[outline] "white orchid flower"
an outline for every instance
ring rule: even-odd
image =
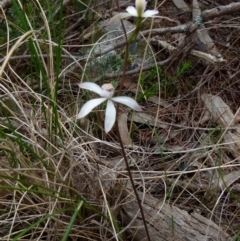
[[[90,90],[100,95],[102,97],[90,100],[83,105],[77,117],[78,118],[82,118],[89,114],[95,107],[99,105],[105,101],[107,101],[106,111],[105,116],[105,121],[104,126],[106,134],[107,133],[111,130],[116,120],[116,109],[114,105],[114,102],[120,103],[125,105],[135,110],[136,111],[142,111],[141,107],[138,104],[135,100],[129,97],[123,96],[117,97],[113,97],[114,92],[114,88],[112,84],[105,84],[101,87],[98,85],[94,83],[90,82],[79,83],[79,88]]]
[[[158,14],[159,13],[158,10],[146,10],[145,12],[147,1],[143,0],[135,0],[135,6],[137,7],[132,6],[128,6],[126,9],[127,13],[121,13],[117,14],[109,21],[109,25],[113,24],[114,23],[118,20],[129,17],[134,16],[132,17],[142,18],[155,17],[154,15]]]

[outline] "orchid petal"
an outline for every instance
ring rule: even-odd
[[[128,6],[126,9],[126,10],[131,16],[138,17],[138,13],[136,8],[132,6]]]
[[[105,98],[96,98],[98,99],[94,99],[90,100],[83,105],[81,109],[79,114],[78,114],[77,118],[82,118],[89,114],[93,109],[94,108],[99,105],[107,99]]]
[[[107,103],[105,118],[105,125],[104,123],[105,132],[108,133],[112,128],[115,122],[116,118],[116,109],[112,101],[113,100],[108,100]]]
[[[92,91],[100,95],[101,97],[103,93],[103,89],[98,85],[94,83],[90,82],[83,82],[85,83],[80,83],[79,86],[80,88]]]
[[[133,99],[129,97],[123,96],[119,97],[116,97],[112,98],[113,101],[123,104],[135,110],[136,111],[142,111],[142,109],[138,103]]]
[[[153,15],[155,15],[159,13],[159,11],[157,10],[146,10],[142,15],[143,18],[154,17]]]
[[[127,18],[132,16],[132,14],[128,13],[119,13],[117,14],[111,18],[109,22],[108,21],[108,25],[111,25],[115,23],[115,22],[124,18]]]

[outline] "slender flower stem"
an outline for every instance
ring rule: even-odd
[[[128,39],[127,36],[126,30],[124,24],[122,20],[121,21],[122,26],[126,42],[125,49],[124,61],[123,68],[123,73],[121,78],[120,85],[119,89],[118,94],[120,97],[122,90],[123,86],[123,82],[125,79],[125,74],[127,70],[128,63],[129,51],[129,45],[135,40],[139,33],[141,28],[141,24],[142,18],[137,18],[137,22],[136,27],[134,31]]]
[[[148,241],[151,241],[149,233],[147,226],[146,221],[143,210],[140,198],[135,187],[134,181],[131,173],[130,166],[129,166],[125,151],[120,134],[118,124],[118,119],[117,117],[116,124],[116,130],[119,141],[122,151],[123,156],[127,169],[129,177],[132,187],[134,191],[135,196],[137,200],[140,211],[142,218]]]
[[[137,37],[139,32],[140,32],[140,28],[138,27],[136,27],[134,31],[131,35],[127,41],[127,44],[131,44]]]
[[[123,21],[121,19],[121,23],[123,30],[126,41],[125,51],[124,60],[123,70],[123,74],[121,78],[120,85],[118,92],[118,96],[120,96],[122,92],[123,84],[124,79],[125,81],[125,75],[127,68],[128,62],[129,48],[129,44],[126,31]],[[117,114],[118,112],[118,108],[119,104],[117,107]]]

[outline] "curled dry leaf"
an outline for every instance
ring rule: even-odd
[[[230,173],[229,173],[226,175],[222,177],[221,176],[217,182],[216,180],[213,187],[216,188],[220,189],[224,189],[228,187],[232,184],[239,179],[240,179],[240,171],[234,171]]]
[[[216,96],[209,94],[202,94],[202,96],[201,97],[210,114],[215,122],[223,127],[233,127],[235,124],[235,117],[228,105],[218,96]],[[228,130],[224,133],[223,140],[225,144],[226,142],[227,148],[228,146],[230,152],[232,153],[235,158],[239,158],[240,150],[240,132],[237,130],[234,134],[232,131]]]
[[[204,103],[208,110],[211,114],[214,120],[215,121],[220,125],[224,127],[226,127],[234,125],[234,116],[231,110],[227,104],[218,96],[216,96],[209,94],[202,94],[202,96],[201,97]]]
[[[185,0],[173,0],[174,5],[180,10],[186,12],[190,12],[191,10],[188,6],[184,1]]]
[[[118,124],[119,132],[121,139],[123,143],[123,145],[132,145],[133,143],[128,130],[128,126],[127,124],[128,118],[126,113],[121,113],[120,115],[119,113],[118,120]]]

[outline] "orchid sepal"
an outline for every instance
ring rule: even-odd
[[[79,119],[84,117],[90,113],[93,109],[105,101],[108,98],[98,98],[90,100],[83,105],[80,112],[79,113],[77,117]]]
[[[137,102],[133,99],[129,97],[125,96],[121,96],[117,97],[113,97],[112,100],[118,103],[124,104],[125,105],[131,108],[136,111],[142,111],[142,109]]]
[[[102,88],[98,85],[94,83],[90,82],[83,82],[85,83],[80,83],[79,86],[80,88],[92,91],[96,93],[102,97],[104,97],[108,98],[112,96],[111,93],[108,93],[110,92]]]
[[[116,120],[116,109],[112,101],[113,100],[108,100],[107,103],[106,111],[105,116],[104,128],[106,133],[108,133],[112,128]]]

